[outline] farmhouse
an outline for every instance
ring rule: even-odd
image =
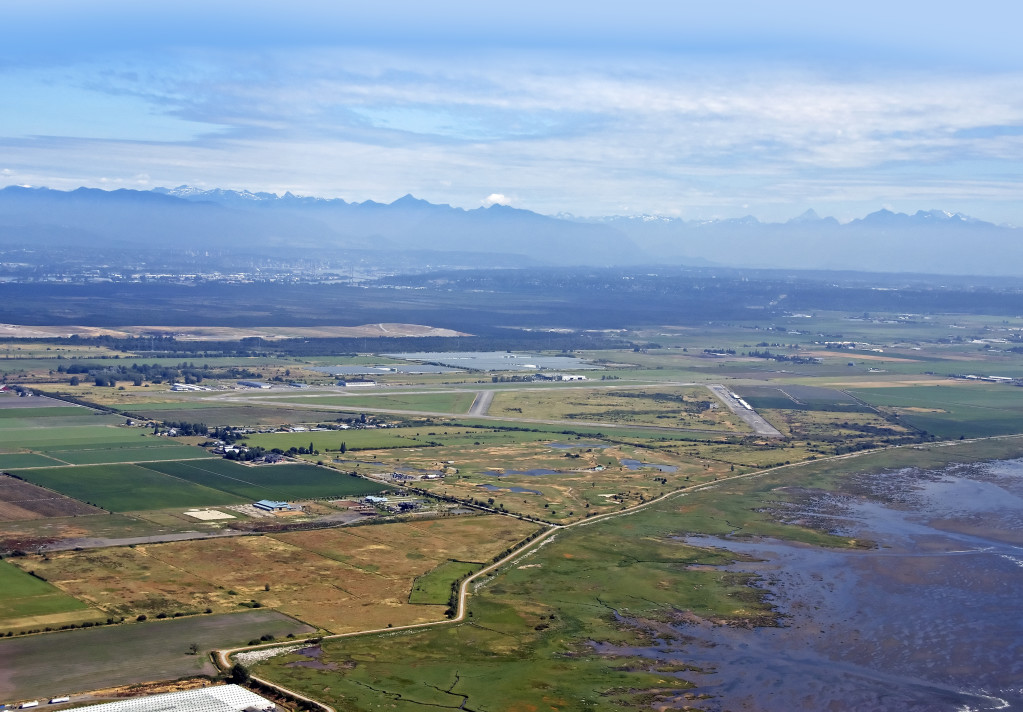
[[[205,688],[140,697],[102,704],[77,708],[91,712],[166,712],[170,710],[177,712],[271,712],[276,709],[274,703],[237,685],[219,685]]]

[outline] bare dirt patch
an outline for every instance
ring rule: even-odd
[[[63,517],[102,514],[106,511],[71,498],[7,475],[0,475],[0,521],[15,521],[53,517]]]

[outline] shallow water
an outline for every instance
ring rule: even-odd
[[[524,494],[529,494],[542,495],[540,491],[514,486],[510,487],[500,487],[490,484],[481,484],[477,486],[491,492],[505,491],[509,491],[513,493]]]
[[[557,449],[575,449],[579,448],[596,449],[603,449],[611,447],[611,445],[606,443],[590,442],[550,442],[547,446]]]
[[[686,537],[688,544],[719,547],[756,557],[759,562],[734,564],[728,569],[755,573],[782,617],[782,627],[747,630],[703,623],[677,625],[683,639],[640,650],[603,650],[666,660],[682,659],[709,672],[680,674],[714,698],[698,703],[705,710],[963,710],[1023,709],[1023,496],[1023,460],[979,465],[953,466],[939,472],[906,470],[856,478],[856,494],[823,495],[780,511],[782,518],[812,520],[837,534],[878,542],[877,549],[831,550],[771,540],[743,541],[705,537]]]
[[[619,461],[623,466],[630,470],[637,470],[645,467],[648,468],[653,468],[665,473],[673,473],[677,471],[677,467],[675,466],[643,462],[635,459],[624,458]]]

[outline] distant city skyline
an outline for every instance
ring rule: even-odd
[[[810,209],[846,222],[883,208],[907,213],[938,208],[997,223],[1023,225],[1023,48],[1014,35],[1023,11],[1006,2],[886,3],[873,0],[843,9],[802,1],[717,3],[714,8],[643,0],[607,9],[578,3],[521,2],[513,8],[464,2],[416,3],[405,0],[356,7],[314,2],[201,5],[191,0],[174,4],[56,0],[6,8],[0,39],[0,84],[6,107],[0,114],[0,185],[150,189],[181,185],[390,202],[404,194],[468,209],[501,202],[540,213],[585,216],[652,214],[695,220],[749,216],[780,223]]]

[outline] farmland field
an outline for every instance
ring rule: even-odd
[[[215,457],[201,448],[159,440],[141,446],[129,445],[90,448],[82,447],[65,449],[61,448],[48,448],[41,451],[44,455],[67,463],[77,465],[126,463]]]
[[[114,512],[120,512],[177,507],[188,507],[243,503],[246,498],[179,479],[137,465],[125,464],[108,465],[88,465],[69,467],[28,469],[12,472],[28,481]]]
[[[490,515],[256,536],[235,537],[53,553],[46,556],[30,555],[16,560],[19,568],[35,570],[69,594],[87,601],[106,614],[121,616],[211,610],[224,613],[253,605],[276,609],[317,626],[336,632],[443,618],[443,607],[408,604],[413,581],[451,559],[485,562],[535,530],[536,526],[509,518]],[[440,572],[433,575],[435,585],[446,588],[459,574],[454,570],[442,572],[452,577],[444,583]]]
[[[447,604],[452,596],[452,583],[482,568],[482,563],[467,562],[450,560],[440,564],[438,567],[415,579],[409,598],[409,602],[415,604]]]
[[[166,438],[156,438],[148,434],[147,430],[94,424],[94,419],[75,419],[77,423],[67,426],[46,418],[41,425],[33,427],[0,428],[0,448],[9,449],[17,448],[44,451],[51,448],[66,450],[83,447],[92,448],[103,446],[108,447],[173,446],[178,444]],[[82,420],[89,424],[78,424]]]
[[[0,697],[6,700],[27,699],[92,690],[113,686],[216,672],[205,652],[216,647],[242,644],[266,634],[284,638],[287,634],[302,635],[313,631],[310,627],[276,612],[261,610],[219,615],[152,621],[0,640]],[[60,650],[59,675],[55,675],[55,653]],[[190,643],[197,643],[199,654],[189,654]]]
[[[1009,385],[962,383],[943,385],[852,389],[852,393],[870,404],[891,410],[905,423],[943,438],[978,437],[1015,433],[1020,431],[1023,420],[1023,392]]]
[[[232,494],[248,500],[269,499],[291,500],[309,498],[360,496],[382,492],[386,487],[361,478],[353,477],[328,468],[301,464],[284,464],[253,466],[246,466],[222,459],[203,460],[160,463],[147,463],[146,468],[186,481]]]
[[[71,498],[6,475],[0,475],[0,521],[11,521],[52,517],[73,517],[81,515],[102,514],[102,510]]]
[[[63,464],[59,461],[37,453],[2,452],[0,455],[0,469],[6,469],[53,466]]]
[[[809,386],[795,385],[773,386],[746,386],[740,385],[733,388],[735,392],[746,400],[756,409],[772,409],[815,410],[841,412],[872,412],[870,408],[859,402],[854,398],[838,390]]]
[[[41,629],[49,625],[57,627],[66,623],[93,620],[106,616],[90,609],[87,604],[68,595],[48,582],[41,580],[6,562],[0,561],[0,631],[17,630],[31,627]]]

